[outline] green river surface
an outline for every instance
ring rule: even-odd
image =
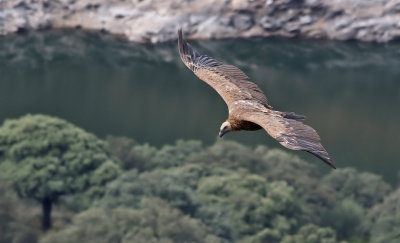
[[[211,144],[216,140],[220,125],[227,117],[226,105],[216,92],[199,79],[183,65],[178,55],[176,43],[148,46],[131,43],[108,35],[75,31],[46,31],[0,37],[0,122],[8,118],[16,118],[29,113],[42,113],[61,117],[103,138],[110,135],[131,137],[142,143],[146,142],[156,146],[173,143],[178,139],[200,139],[205,144]],[[315,128],[321,136],[323,144],[336,161],[338,168],[350,166],[363,171],[371,171],[382,175],[389,183],[396,184],[400,167],[400,43],[386,44],[347,43],[282,39],[253,39],[249,40],[221,40],[193,42],[193,46],[200,52],[241,68],[267,95],[272,106],[277,110],[291,111],[308,116],[305,122]],[[282,147],[263,131],[249,132],[243,131],[226,135],[223,139],[232,139],[248,145],[264,144],[277,149]],[[312,162],[325,171],[328,167],[307,153],[298,151],[292,153]]]

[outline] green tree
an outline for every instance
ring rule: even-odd
[[[295,195],[302,203],[305,210],[310,218],[311,222],[318,224],[320,221],[320,216],[322,212],[333,207],[336,201],[336,191],[329,185],[325,183],[321,183],[321,174],[313,164],[308,163],[300,158],[280,149],[269,149],[264,146],[258,146],[255,150],[255,152],[261,160],[260,163],[263,164],[264,169],[257,172],[259,174],[267,178],[271,182],[279,180],[286,181],[289,185],[295,189]]]
[[[26,206],[22,201],[18,199],[11,187],[10,183],[4,181],[0,179],[0,242],[5,243],[37,243],[40,232],[40,226],[36,225],[36,221],[37,216],[35,212],[34,208]]]
[[[261,156],[255,153],[251,147],[243,145],[233,141],[225,140],[221,140],[216,142],[212,145],[198,151],[192,153],[186,158],[187,162],[204,164],[212,168],[222,168],[232,170],[245,169],[253,173],[257,173],[264,170],[265,166],[261,161]]]
[[[318,226],[311,224],[307,224],[309,225],[302,226],[297,233],[297,234],[289,236],[284,237],[284,239],[280,242],[283,243],[298,243],[302,242],[311,243],[336,243],[337,241],[335,232],[330,228],[322,228]]]
[[[377,243],[381,242],[390,243],[400,242],[400,188],[387,196],[382,203],[374,206],[367,215],[367,219],[363,227],[366,232],[370,234],[372,243]]]
[[[358,230],[360,225],[363,221],[365,217],[365,211],[363,207],[352,199],[348,198],[343,200],[336,204],[334,208],[327,210],[323,215],[321,224],[327,226],[328,226],[336,231],[340,239],[344,239],[357,236],[357,237],[362,236]]]
[[[251,237],[263,231],[268,231],[271,237],[269,242],[277,242],[284,235],[298,227],[303,217],[303,213],[300,206],[295,197],[293,188],[289,186],[283,181],[276,181],[269,184],[265,178],[243,172],[239,172],[224,176],[214,176],[208,177],[200,181],[198,189],[199,196],[206,203],[211,204],[220,204],[230,209],[230,217],[233,227],[236,239],[248,242]]]
[[[104,196],[96,205],[103,208],[110,208],[123,207],[138,208],[141,202],[141,199],[145,197],[159,197],[166,201],[172,206],[181,210],[187,214],[193,215],[196,211],[199,205],[199,201],[193,190],[185,184],[179,182],[179,177],[175,176],[168,170],[157,170],[159,169],[149,172],[144,172],[139,174],[136,170],[129,171],[120,176],[120,177],[107,185]]]
[[[212,170],[205,165],[197,164],[189,164],[178,167],[173,167],[166,169],[157,169],[150,171],[140,173],[136,170],[131,170],[124,173],[111,183],[107,184],[103,198],[96,202],[95,206],[102,208],[109,209],[121,207],[136,209],[140,207],[141,200],[146,197],[158,197],[168,202],[171,206],[180,210],[185,214],[200,220],[210,228],[212,233],[226,240],[226,242],[232,242],[232,230],[230,220],[230,211],[221,205],[216,205],[203,204],[196,191],[200,180],[212,175],[219,174],[218,170]],[[229,172],[224,171],[225,174]]]
[[[270,149],[265,146],[250,147],[228,140],[221,140],[210,146],[202,146],[200,142],[179,140],[175,144],[163,146],[159,149],[148,144],[142,145],[125,138],[114,138],[108,143],[125,164],[124,168],[135,168],[108,185],[104,196],[96,205],[110,209],[122,206],[137,209],[142,197],[159,197],[166,201],[173,207],[180,209],[183,213],[199,220],[210,228],[211,232],[225,242],[336,242],[336,233],[340,240],[349,239],[353,242],[363,242],[367,239],[360,230],[360,224],[366,220],[365,214],[381,202],[386,195],[391,192],[391,187],[378,176],[371,173],[361,173],[349,168],[335,170],[325,176],[313,165],[287,152],[277,149]],[[378,223],[379,227],[369,226],[367,233],[374,232],[374,238],[380,232],[395,231],[391,224],[397,225],[397,218],[386,215],[371,221]]]
[[[347,198],[351,198],[365,208],[369,208],[377,204],[382,202],[385,196],[391,192],[391,186],[384,182],[382,178],[378,175],[366,172],[359,172],[352,168],[336,169],[330,173],[323,178],[324,183],[331,186],[337,192],[339,201]]]
[[[15,232],[15,222],[17,221],[16,216],[16,200],[7,194],[7,188],[10,186],[0,180],[0,242],[12,242]]]
[[[152,243],[163,242],[168,243],[181,242],[217,243],[221,241],[215,236],[207,232],[206,226],[197,220],[184,215],[178,210],[173,208],[166,202],[156,198],[143,198],[139,209],[118,208],[114,209],[92,209],[83,212],[76,216],[71,225],[57,232],[51,232],[40,240],[41,243],[50,243],[54,242],[63,243],[75,242],[100,243],[118,242],[125,243],[131,242],[146,243]]]
[[[193,153],[192,155],[188,156],[187,160],[192,163],[202,164],[214,170],[221,170],[223,169],[232,171],[245,170],[252,174],[256,174],[266,178],[268,182],[280,181],[284,181],[294,189],[295,196],[304,204],[303,208],[307,211],[311,221],[319,224],[321,212],[334,206],[336,201],[336,193],[332,187],[325,183],[321,183],[321,173],[317,170],[315,166],[287,152],[280,149],[270,149],[263,145],[252,148],[233,141],[226,140],[224,141],[219,141],[200,152]]]
[[[4,177],[12,181],[15,189],[20,197],[35,199],[42,204],[43,218],[42,217],[43,231],[51,227],[51,217],[52,205],[60,196],[85,191],[91,196],[100,196],[103,190],[103,186],[109,181],[117,177],[120,170],[113,157],[107,149],[106,143],[89,133],[61,119],[43,115],[27,115],[19,119],[6,120],[0,128],[0,170]]]
[[[400,216],[398,213],[397,215],[379,218],[371,232],[371,243],[379,243],[383,242],[388,243],[396,243],[400,241]]]
[[[124,137],[120,137],[108,136],[106,140],[109,148],[114,155],[117,156],[121,163],[121,166],[123,170],[137,169],[139,171],[145,171],[153,168],[152,160],[157,152],[157,148],[149,145],[150,144],[138,144],[135,140],[128,138]]]
[[[116,137],[108,136],[107,142],[112,152],[119,158],[122,163],[123,170],[136,169],[140,172],[151,170],[157,168],[159,169],[164,168],[177,167],[185,164],[189,161],[189,157],[203,150],[202,142],[194,140],[177,140],[173,145],[164,145],[159,149],[146,143],[147,144],[139,144],[131,139],[123,137]]]

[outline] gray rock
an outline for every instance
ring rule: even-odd
[[[253,26],[254,22],[252,16],[247,14],[237,14],[239,15],[234,15],[233,20],[233,27],[239,30],[247,30]]]
[[[386,5],[385,3],[384,11],[384,14],[396,14],[400,13],[400,1],[398,0],[393,0],[389,1]]]
[[[309,15],[304,15],[306,16],[301,16],[299,19],[300,24],[303,25],[308,25],[312,23],[312,17]]]
[[[123,36],[132,41],[144,43],[155,43],[169,41],[176,39],[176,30],[183,27],[189,38],[195,39],[214,38],[234,38],[256,36],[269,36],[273,35],[308,38],[326,38],[338,40],[356,40],[365,41],[386,42],[399,39],[400,25],[400,0],[224,0],[204,0],[200,1],[186,0],[132,0],[128,1],[114,0],[59,0],[49,1],[27,0],[0,0],[0,35],[5,35],[23,30],[34,30],[46,28],[74,28],[78,27],[89,30],[97,30]]]
[[[288,23],[284,26],[284,30],[288,32],[289,33],[298,33],[300,30],[301,23],[298,21],[293,21]]]
[[[275,18],[268,16],[263,16],[260,20],[260,24],[265,30],[270,31],[275,31],[281,28],[282,24]]]

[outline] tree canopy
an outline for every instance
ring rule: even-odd
[[[374,243],[382,242],[393,243],[398,242],[400,238],[400,189],[397,189],[386,197],[383,202],[374,206],[369,212],[363,228],[367,234],[370,233],[371,237],[371,242]]]
[[[2,176],[12,181],[15,189],[19,196],[36,199],[43,204],[44,217],[43,222],[45,229],[50,227],[50,218],[51,206],[60,196],[84,191],[94,197],[102,195],[104,185],[109,181],[117,177],[120,171],[117,160],[109,151],[105,142],[64,120],[58,118],[42,115],[27,115],[18,119],[6,120],[0,128],[0,155],[1,161],[0,166]]]
[[[49,234],[40,241],[42,243],[49,243],[56,242],[60,243],[79,242],[90,242],[103,243],[116,242],[127,243],[131,242],[154,243],[160,242],[169,243],[179,242],[208,243],[220,243],[218,237],[208,233],[205,225],[199,221],[184,215],[178,210],[173,208],[165,201],[155,198],[143,198],[138,209],[117,208],[113,209],[92,209],[83,212],[75,217],[73,223],[69,226],[58,232],[54,232]]]
[[[0,205],[6,209],[0,211],[0,225],[5,232],[16,232],[2,235],[5,242],[23,242],[29,239],[31,243],[64,242],[213,242],[230,243],[264,242],[275,243],[320,242],[324,243],[397,242],[399,238],[399,190],[394,191],[382,178],[372,173],[360,172],[350,168],[337,169],[324,174],[311,164],[286,151],[260,146],[252,147],[228,140],[222,140],[208,146],[194,140],[179,140],[173,144],[157,147],[147,144],[141,144],[129,138],[108,137],[106,142],[61,119],[40,115],[29,115],[19,119],[6,121],[0,129],[0,174],[20,197],[37,199],[41,204],[47,198],[61,206],[54,217],[58,225],[46,233],[29,229],[36,223],[24,218],[18,211],[35,207],[29,200],[19,200],[14,196],[0,192]],[[87,206],[70,207],[74,204],[83,204]]]

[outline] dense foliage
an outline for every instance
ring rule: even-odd
[[[60,243],[75,242],[94,242],[98,243],[119,242],[137,242],[150,243],[163,242],[167,243],[182,242],[219,242],[218,238],[212,235],[207,234],[206,227],[201,221],[186,216],[180,211],[171,207],[168,203],[156,198],[143,198],[139,208],[138,209],[118,208],[106,210],[102,209],[91,209],[78,214],[74,219],[73,223],[61,231],[48,234],[43,238],[41,242],[46,243],[51,243],[56,242]]]
[[[173,144],[157,148],[147,144],[140,144],[129,138],[108,137],[106,143],[96,139],[95,152],[84,160],[76,160],[73,168],[96,162],[98,158],[107,158],[103,164],[112,164],[109,169],[94,173],[103,166],[91,167],[95,170],[76,171],[77,182],[83,177],[87,179],[86,187],[79,190],[71,189],[72,185],[64,185],[65,194],[59,194],[56,223],[49,233],[41,234],[32,216],[23,216],[20,211],[36,212],[38,207],[31,201],[18,199],[14,191],[21,197],[37,199],[37,195],[19,186],[21,176],[9,169],[15,179],[7,177],[0,188],[1,215],[0,228],[1,242],[22,242],[19,238],[27,237],[33,242],[208,242],[266,242],[288,243],[385,242],[392,243],[400,241],[400,190],[394,190],[377,175],[348,168],[333,170],[323,175],[312,165],[285,151],[261,146],[253,148],[231,141],[221,140],[210,146],[205,146],[201,142],[180,140]],[[37,141],[37,147],[23,150],[24,157],[13,156],[19,148],[14,148],[5,142],[0,143],[2,158],[0,164],[2,168],[12,168],[13,164],[22,169],[30,168],[30,174],[41,173],[35,178],[43,178],[43,184],[32,184],[51,188],[52,180],[56,179],[65,183],[69,178],[63,178],[58,165],[51,171],[45,168],[55,163],[47,158],[54,154],[40,152],[32,155],[32,151],[40,151],[41,141],[29,128],[20,140]],[[10,122],[6,122],[0,130],[11,130]],[[42,156],[45,163],[39,165],[31,166],[32,161],[41,161]],[[75,150],[77,158],[90,152]],[[94,136],[81,131],[83,138]],[[118,161],[122,174],[112,161]],[[51,189],[38,188],[49,194]],[[58,134],[55,128],[51,133]],[[30,156],[36,159],[26,159]]]
[[[18,119],[5,121],[0,128],[0,154],[1,160],[0,169],[2,175],[12,181],[15,189],[20,197],[32,198],[42,203],[43,211],[43,228],[47,230],[51,225],[50,216],[52,205],[60,196],[85,191],[92,197],[101,196],[104,184],[117,177],[120,171],[119,167],[114,161],[104,142],[93,135],[61,119],[42,115],[28,115]]]
[[[382,242],[398,242],[400,238],[400,188],[395,191],[388,196],[387,196],[383,202],[374,206],[368,215],[364,226],[367,233],[369,232],[371,235],[371,242],[375,243]]]

